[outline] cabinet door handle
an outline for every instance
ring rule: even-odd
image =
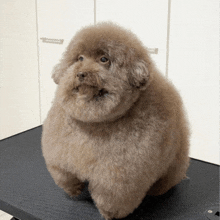
[[[39,38],[41,39],[43,43],[48,43],[59,44],[63,44],[64,40],[65,39],[57,39],[42,37],[44,38]]]
[[[148,52],[151,54],[158,54],[158,48],[147,48]]]

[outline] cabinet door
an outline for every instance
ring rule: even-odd
[[[112,21],[124,27],[129,29],[135,33],[140,39],[146,47],[153,49],[151,55],[157,66],[164,75],[166,71],[166,49],[167,27],[168,5],[168,0],[140,0],[136,1],[120,0],[96,0],[96,16],[97,22],[102,21]],[[158,48],[158,54],[153,52],[155,48]]]
[[[55,64],[57,64],[63,52],[68,44],[70,40],[76,32],[78,30],[83,26],[91,24],[94,24],[94,2],[90,0],[83,0],[79,1],[65,0],[67,1],[59,0],[46,0],[48,1],[41,0],[37,0],[38,28],[39,53],[40,69],[40,77],[41,111],[41,122],[43,122],[51,105],[54,95],[56,89],[56,85],[51,78],[51,72]]]
[[[39,94],[38,73],[37,50],[36,14],[35,5],[35,0],[28,1],[24,0],[1,0],[0,3],[0,77],[0,139],[2,139],[37,126],[40,124],[39,105]]]
[[[156,1],[145,0],[134,1],[118,0],[97,0],[96,16],[98,21],[102,21],[111,20],[134,31],[147,47],[152,48],[158,48],[158,54],[152,54],[152,57],[161,71],[167,74],[169,78],[179,90],[182,96],[188,114],[192,132],[190,156],[199,159],[215,163],[219,163],[218,143],[218,120],[219,110],[218,105],[218,89],[219,53],[218,32],[219,22],[218,15],[219,13],[218,0],[208,1],[210,0],[177,0],[173,1],[155,0]],[[169,38],[170,42],[169,52],[166,50]],[[171,13],[168,14],[168,5],[171,6]],[[167,34],[170,23],[170,35]],[[169,15],[171,19],[168,24]],[[169,58],[168,62],[165,61]]]
[[[180,91],[185,103],[191,125],[192,134],[191,145],[191,156],[203,160],[215,163],[219,163],[219,147],[218,143],[219,139],[219,104],[218,92],[219,90],[219,6],[219,0],[176,0],[171,2],[171,19],[170,34],[169,77]]]

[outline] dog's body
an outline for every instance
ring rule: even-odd
[[[58,186],[62,188],[71,196],[79,195],[83,187],[83,181],[89,181],[89,190],[100,212],[106,219],[121,218],[126,216],[139,206],[146,194],[155,195],[161,195],[177,184],[185,177],[189,162],[188,152],[189,140],[188,125],[183,108],[181,99],[173,85],[158,72],[140,41],[131,33],[110,23],[103,23],[98,25],[85,28],[76,34],[65,52],[61,61],[54,69],[53,77],[58,86],[53,105],[43,126],[42,148],[47,167]]]

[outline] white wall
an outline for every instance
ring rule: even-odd
[[[0,139],[1,139],[40,125],[39,85],[38,78],[38,64],[36,19],[35,8],[35,1],[19,0],[1,0],[0,3]]]
[[[218,127],[219,109],[217,105],[218,101],[219,45],[219,36],[218,32],[219,24],[219,0],[213,0],[126,0],[86,0],[76,1],[68,0],[64,1],[58,0],[32,0],[28,1],[22,0],[1,0],[0,5],[2,11],[0,21],[1,28],[0,37],[1,41],[0,98],[0,139],[39,125],[43,122],[50,107],[56,87],[51,78],[51,70],[58,61],[70,39],[79,28],[88,24],[93,24],[95,18],[97,22],[111,20],[124,26],[136,33],[148,48],[158,48],[158,54],[151,54],[162,74],[167,74],[169,79],[174,83],[182,95],[189,117],[192,129],[191,148],[190,156],[199,159],[219,164]],[[63,44],[44,43],[41,38],[45,37],[53,39],[64,39]],[[166,34],[170,26],[169,36]],[[171,11],[168,17],[168,7]],[[97,3],[94,9],[94,1]]]

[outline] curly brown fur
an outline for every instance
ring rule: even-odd
[[[146,49],[133,33],[111,23],[101,23],[97,25],[86,27],[77,33],[70,43],[59,64],[54,68],[53,79],[58,85],[53,105],[43,125],[42,148],[47,167],[57,185],[64,189],[71,196],[79,195],[85,181],[89,181],[89,189],[94,202],[105,219],[122,218],[133,212],[139,206],[146,194],[155,195],[161,195],[177,184],[185,177],[189,162],[188,152],[189,140],[189,133],[188,126],[180,96],[172,84],[160,74],[151,60]]]

